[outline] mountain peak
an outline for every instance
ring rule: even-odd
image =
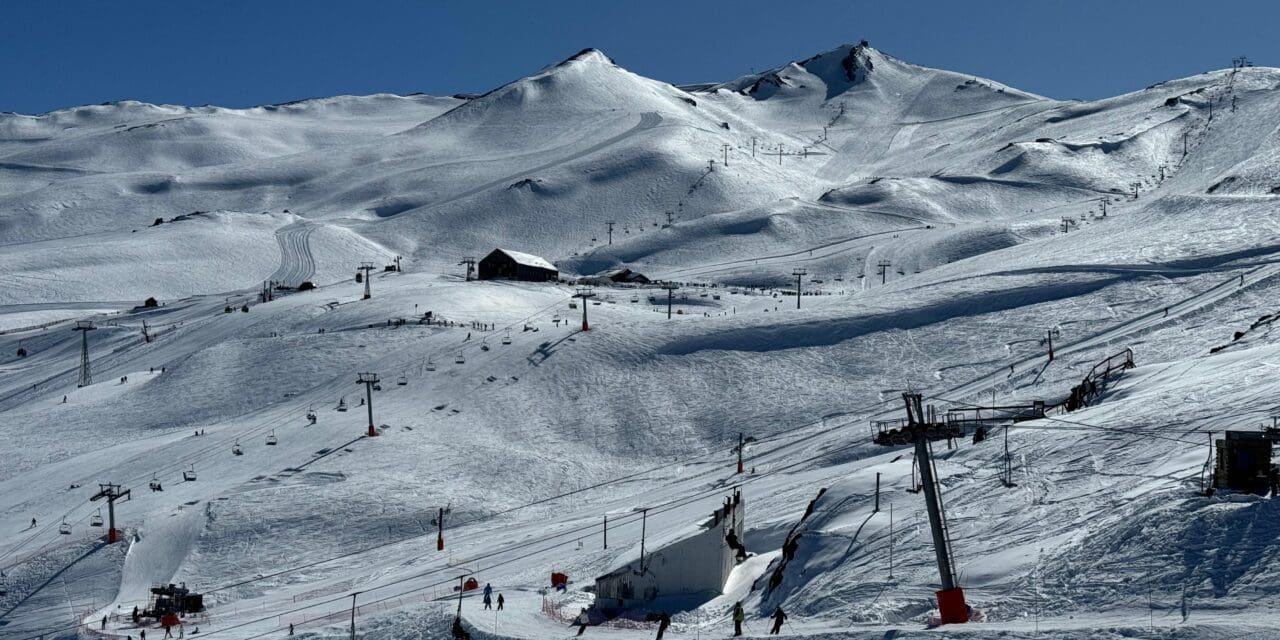
[[[554,66],[561,67],[577,62],[581,62],[601,64],[616,65],[614,61],[603,52],[595,48],[586,48]]]

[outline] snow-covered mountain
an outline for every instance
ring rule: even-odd
[[[867,421],[901,416],[901,389],[919,389],[937,409],[1062,401],[1101,358],[1132,348],[1137,367],[1112,380],[1094,406],[1019,424],[1008,431],[1009,479],[1003,437],[935,449],[960,580],[983,620],[954,634],[1073,637],[1272,637],[1280,576],[1270,566],[1280,514],[1265,497],[1199,494],[1211,431],[1254,430],[1278,411],[1269,372],[1279,350],[1271,335],[1280,250],[1279,70],[1255,67],[1210,72],[1096,102],[1056,101],[981,78],[908,64],[861,42],[724,82],[681,87],[633,74],[593,48],[476,97],[344,96],[247,109],[114,103],[0,120],[0,434],[7,463],[0,468],[0,638],[74,637],[76,624],[145,603],[151,584],[183,581],[207,594],[200,635],[247,639],[286,631],[344,637],[353,592],[366,638],[444,637],[460,573],[473,573],[506,595],[507,608],[495,618],[465,597],[463,618],[473,633],[494,637],[565,637],[594,577],[638,554],[641,508],[649,541],[680,538],[739,484],[747,500],[745,543],[756,555],[735,569],[723,594],[676,614],[673,631],[682,636],[726,633],[731,605],[742,599],[754,620],[784,606],[791,635],[874,638],[924,636],[939,581],[908,448],[872,445]],[[682,284],[668,321],[664,289],[601,286],[589,304],[570,285],[464,281],[459,261],[500,247],[547,257],[568,277],[623,267]],[[134,491],[117,509],[127,545],[99,546],[90,496],[103,481]],[[379,372],[373,419],[382,435],[369,438],[357,371]],[[351,277],[363,261],[386,265],[399,255],[404,270],[373,273],[371,300]],[[80,319],[97,323],[89,335],[93,384],[79,388]],[[264,280],[319,287],[259,303]],[[641,623],[593,628],[590,634],[635,639],[653,631]],[[745,475],[734,474],[738,434],[752,435]],[[567,594],[544,594],[552,570],[572,576]],[[436,551],[434,519],[447,504],[445,552]],[[136,636],[128,616],[93,632]]]

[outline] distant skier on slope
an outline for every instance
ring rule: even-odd
[[[769,635],[778,635],[787,617],[781,607],[777,607],[772,617],[774,622]]]
[[[745,613],[742,606],[742,603],[739,601],[735,603],[732,616],[734,624],[734,636],[737,637],[742,635],[742,625],[745,619]]]

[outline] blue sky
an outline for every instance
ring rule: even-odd
[[[0,110],[31,113],[120,99],[183,104],[215,104],[238,107],[339,94],[481,92],[556,62],[589,45],[603,50],[623,66],[643,75],[675,83],[724,80],[865,38],[877,48],[910,62],[988,77],[1025,90],[1060,98],[1097,98],[1134,90],[1156,82],[1229,66],[1233,56],[1248,55],[1256,64],[1280,66],[1279,2],[1243,1],[1231,3],[1173,0],[877,1],[791,0],[670,1],[544,0],[540,2],[386,1],[6,0],[0,10]]]

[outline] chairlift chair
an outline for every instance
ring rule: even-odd
[[[270,433],[266,439],[265,444],[269,446],[273,446],[277,445],[278,441],[274,433],[274,429],[272,429]]]
[[[407,377],[403,374],[398,377],[397,382],[397,386],[403,386],[407,385]]]
[[[150,480],[149,485],[150,490],[154,492],[159,491],[163,491],[162,483],[158,479],[154,473],[153,478]]]
[[[455,361],[456,364],[464,364],[465,362],[464,354],[460,351]]]
[[[97,527],[103,526],[103,519],[101,513],[101,509],[99,509],[95,514],[91,516],[90,522],[90,526]]]
[[[483,340],[482,341],[481,350],[486,351],[490,350],[490,348],[487,344],[487,339]]]
[[[347,411],[347,406],[345,402],[345,398],[341,398],[336,408],[337,411],[342,412]]]
[[[508,345],[512,344],[512,340],[508,329],[502,340],[502,345]]]
[[[314,410],[310,409],[306,412],[306,417],[310,424],[315,424],[317,420],[317,416]]]
[[[197,475],[194,469],[194,465],[190,465],[189,469],[183,471],[183,480],[187,482],[192,482],[197,480]]]
[[[372,390],[375,391],[381,391],[382,389],[381,385],[379,383],[376,383],[372,384]]]
[[[233,455],[239,456],[244,454],[241,446],[239,444],[237,440],[233,446],[232,451]]]
[[[70,535],[72,532],[72,528],[70,524],[66,522],[65,517],[64,517],[60,526],[59,527],[59,533],[63,535]]]
[[[426,371],[430,372],[436,370],[433,360],[429,358],[426,365]]]

